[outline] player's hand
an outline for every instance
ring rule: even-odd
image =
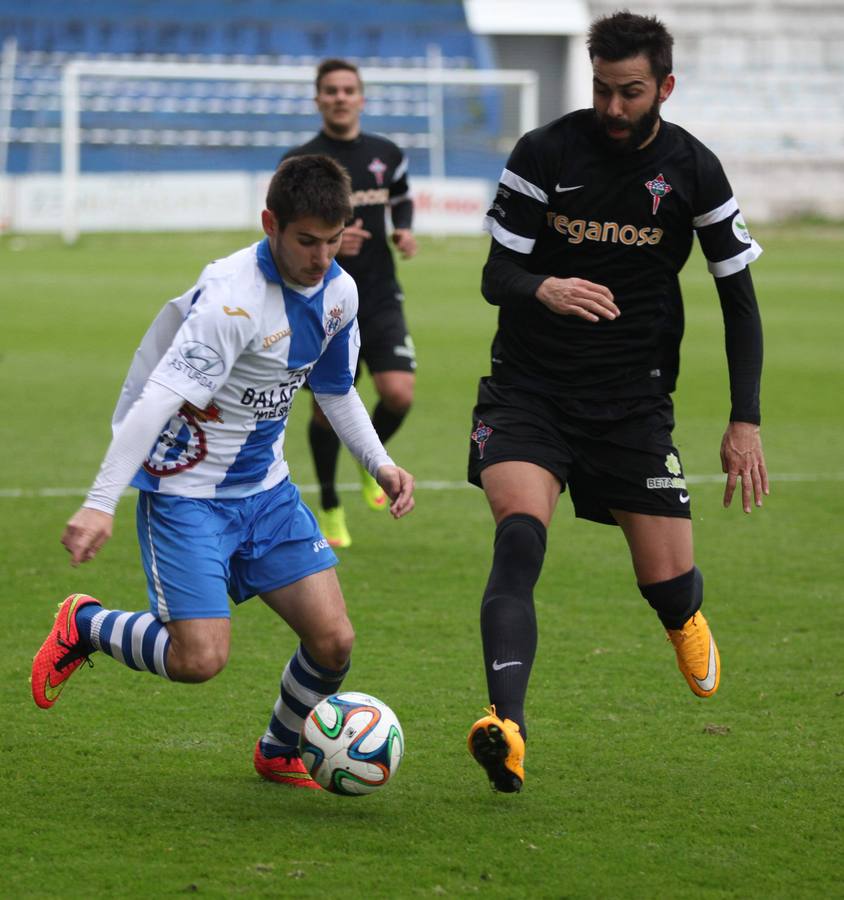
[[[395,228],[391,236],[391,240],[404,259],[409,259],[416,255],[418,249],[416,240],[411,230],[406,228]]]
[[[415,481],[412,475],[400,467],[388,465],[383,465],[377,470],[376,479],[391,501],[390,512],[397,519],[410,512],[415,507],[415,500],[413,496]]]
[[[574,315],[591,322],[597,322],[600,318],[612,320],[620,316],[620,311],[614,302],[613,294],[607,287],[577,277],[564,279],[549,276],[537,289],[536,296],[549,310],[560,315]]]
[[[370,232],[363,228],[363,219],[357,218],[352,224],[345,227],[341,240],[340,248],[338,252],[338,256],[355,256],[359,254],[364,241],[369,239],[373,236]]]
[[[768,478],[762,447],[759,426],[750,423],[738,422],[730,422],[722,440],[720,452],[723,473],[728,474],[723,501],[724,507],[729,507],[739,478],[741,479],[742,506],[745,513],[751,513],[751,494],[757,508],[763,505],[763,496],[770,493]]]
[[[83,507],[77,511],[67,524],[61,538],[61,542],[71,555],[71,565],[77,566],[81,563],[91,560],[112,535],[113,516],[102,511]]]

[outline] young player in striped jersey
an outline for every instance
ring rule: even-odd
[[[72,594],[61,604],[53,628],[32,663],[32,692],[38,706],[51,708],[69,676],[97,649],[128,666],[181,682],[206,682],[223,668],[230,652],[229,594],[237,605],[256,594],[287,623],[302,641],[281,676],[281,689],[266,732],[256,745],[253,763],[261,776],[295,786],[315,787],[298,754],[299,731],[308,712],[322,698],[337,691],[348,668],[354,635],[334,569],[337,559],[290,479],[282,448],[292,399],[306,379],[336,432],[389,496],[393,516],[400,517],[413,508],[413,478],[389,459],[353,386],[359,344],[356,284],[334,261],[350,211],[348,174],[329,157],[307,156],[283,163],[272,177],[262,218],[266,239],[207,266],[191,289],[165,306],[143,339],[127,377],[115,412],[113,439],[94,484],[80,510],[70,520],[61,539],[75,565],[92,559],[111,535],[113,518],[121,493],[130,483],[138,489],[137,526],[149,597],[149,613],[108,609],[88,594]]]
[[[363,84],[358,67],[344,59],[326,59],[317,67],[315,103],[323,121],[323,129],[312,140],[288,152],[287,156],[320,153],[334,158],[348,170],[352,183],[353,220],[345,230],[337,258],[357,283],[360,300],[361,359],[369,369],[378,398],[371,419],[382,442],[386,444],[401,425],[413,402],[416,364],[415,350],[405,322],[403,294],[396,275],[391,242],[405,260],[415,255],[417,247],[412,228],[414,206],[408,182],[408,162],[404,153],[390,139],[362,131],[360,118],[365,104]],[[336,484],[336,473],[340,442],[316,402],[309,428],[309,441],[320,490],[319,521],[325,536],[334,547],[350,547],[351,539]],[[384,509],[386,499],[379,485],[362,469],[362,491],[365,502],[372,510]],[[388,236],[387,223],[388,213],[393,228]]]
[[[660,109],[673,90],[672,38],[659,20],[622,12],[595,21],[588,37],[593,70],[593,108],[572,113],[522,137],[509,158],[485,224],[493,239],[482,282],[483,295],[499,309],[490,377],[481,379],[470,442],[469,480],[485,489],[496,526],[493,563],[481,607],[481,632],[491,711],[469,731],[469,749],[498,791],[520,791],[524,778],[525,698],[538,637],[532,595],[545,556],[547,528],[561,492],[569,486],[576,516],[622,527],[640,592],[655,610],[676,651],[678,666],[695,695],[710,697],[719,686],[721,660],[702,612],[702,576],[694,564],[689,491],[671,435],[674,423],[671,397],[678,375],[683,313],[678,277],[697,233],[723,309],[732,406],[721,448],[722,467],[727,476],[724,505],[729,505],[739,478],[745,512],[769,490],[759,433],[762,333],[749,265],[762,252],[750,235],[717,157],[687,131],[660,119]]]

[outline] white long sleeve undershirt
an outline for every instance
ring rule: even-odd
[[[185,401],[183,397],[170,389],[155,382],[148,382],[143,391],[118,427],[83,506],[114,514],[121,495],[137,472],[164,426]],[[335,432],[350,451],[374,477],[381,466],[394,464],[381,443],[356,390],[353,386],[347,394],[315,394],[316,399]]]
[[[365,407],[353,385],[346,395],[314,393],[316,400],[337,435],[343,443],[374,478],[378,470],[383,465],[395,465],[383,446],[373,426]]]
[[[118,427],[104,458],[97,476],[83,504],[87,508],[93,508],[113,515],[122,494],[147,456],[156,439],[164,426],[186,400],[166,386],[148,381],[142,392]]]

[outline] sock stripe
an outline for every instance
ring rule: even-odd
[[[165,664],[166,652],[169,647],[170,637],[166,627],[162,627],[158,632],[155,638],[152,657],[152,671],[162,677],[169,678]]]
[[[329,694],[334,692],[332,686],[336,689],[342,683],[348,667],[340,672],[325,669],[318,671],[311,666],[302,658],[298,655],[293,656],[284,671],[301,686],[323,696],[327,688]]]
[[[283,705],[293,710],[295,714],[304,720],[313,708],[324,696],[314,692],[307,692],[311,702],[302,702],[289,690],[283,685],[281,690],[280,701]]]
[[[132,669],[149,671],[167,679],[166,659],[170,638],[164,623],[149,612],[133,612],[102,610],[91,621],[91,641],[93,646]]]
[[[142,669],[140,668],[148,669],[147,660],[147,656],[144,651],[149,625],[155,619],[148,613],[143,613],[136,618],[132,624],[131,630],[132,638],[131,646],[132,658],[135,664],[135,668]]]
[[[106,643],[100,648],[123,664],[127,664],[125,659],[125,655],[123,649],[123,640],[125,627],[132,614],[128,612],[117,613],[112,623],[111,632],[104,635]],[[101,632],[101,639],[104,637]]]
[[[144,615],[149,615],[146,613],[131,613],[128,618],[124,627],[122,638],[122,651],[125,664],[131,668],[138,669],[142,667],[142,658],[139,658],[140,647],[138,638],[142,639],[143,635],[142,631],[138,634],[135,627]]]
[[[280,694],[277,700],[263,742],[276,753],[297,746],[306,717],[319,702],[338,690],[348,669],[348,664],[339,672],[319,665],[308,655],[301,643],[286,666],[281,679]]]

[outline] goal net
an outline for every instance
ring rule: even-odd
[[[82,182],[111,178],[109,192],[154,205],[165,195],[173,200],[174,224],[179,227],[179,209],[196,223],[185,208],[186,197],[199,202],[198,192],[209,191],[206,227],[214,227],[216,214],[226,221],[227,191],[243,193],[243,182],[233,181],[232,175],[248,175],[262,187],[286,150],[310,139],[321,127],[314,103],[314,67],[141,61],[74,60],[65,66],[62,81],[61,179],[62,229],[65,240],[73,242],[81,230],[97,229],[105,219],[90,208],[97,200],[86,200]],[[504,159],[519,135],[537,125],[537,78],[534,72],[438,68],[361,68],[366,97],[365,129],[388,136],[407,153],[412,177],[497,179]],[[128,209],[124,228],[134,227]],[[254,183],[246,202],[254,206]]]

